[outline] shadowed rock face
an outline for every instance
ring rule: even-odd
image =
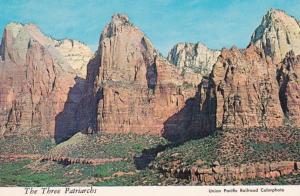
[[[223,49],[218,59],[213,68],[209,78],[210,84],[208,87],[213,93],[207,98],[216,100],[216,127],[235,128],[262,127],[276,127],[283,126],[287,118],[291,120],[295,125],[300,126],[298,119],[299,114],[298,89],[298,58],[294,54],[300,54],[300,28],[298,22],[294,18],[287,15],[282,11],[271,9],[263,18],[260,26],[257,28],[252,36],[250,45],[246,49],[242,50],[235,48],[227,49]]]
[[[300,57],[295,55],[299,53],[299,26],[296,20],[277,10],[270,10],[264,17],[262,22],[253,35],[249,47],[242,50],[235,48],[212,51],[200,44],[178,44],[171,52],[168,57],[175,65],[163,58],[142,31],[133,25],[125,15],[118,14],[113,16],[111,21],[102,32],[97,53],[92,58],[92,52],[84,45],[76,41],[68,40],[57,41],[43,35],[37,27],[33,25],[10,24],[5,29],[0,47],[0,135],[17,134],[32,134],[54,137],[58,142],[81,130],[89,133],[98,131],[111,132],[133,132],[141,134],[159,134],[173,141],[177,140],[184,141],[188,138],[202,137],[217,127],[234,128],[265,127],[277,127],[282,126],[286,117],[299,125],[299,91],[298,82]],[[204,72],[195,73],[195,66]],[[283,60],[286,53],[292,49]]]
[[[66,60],[63,53],[58,50],[55,46],[59,42],[42,34],[40,30],[34,25],[24,25],[12,23],[8,25],[5,29],[0,49],[1,53],[0,70],[0,128],[2,135],[17,134],[32,134],[59,138],[64,137],[76,131],[75,126],[76,121],[69,114],[67,118],[60,119],[58,114],[67,112],[75,115],[75,109],[81,98],[84,85],[77,75],[79,75]],[[63,127],[58,126],[60,121],[65,122]]]
[[[257,28],[253,34],[251,38],[251,43],[260,48],[263,52],[263,57],[271,57],[274,63],[278,63],[283,60],[287,52],[293,50],[296,55],[300,54],[300,27],[298,21],[294,18],[288,15],[283,11],[274,9],[270,9],[267,13],[263,18],[261,24]]]
[[[208,75],[211,71],[214,64],[217,60],[218,57],[220,53],[220,51],[216,50],[212,50],[208,48],[204,45],[200,43],[193,44],[191,43],[177,43],[171,50],[168,55],[168,60],[172,63],[178,67],[182,69],[183,72],[191,72],[198,73],[201,75]]]
[[[277,79],[279,86],[279,96],[283,112],[293,125],[300,125],[300,88],[299,84],[300,68],[300,55],[296,56],[293,51],[290,51],[286,56],[282,63],[278,65],[277,74]]]
[[[200,86],[208,88],[202,88],[206,96],[204,96],[206,100],[214,100],[216,104],[216,127],[235,128],[262,127],[276,127],[283,126],[287,119],[295,125],[299,126],[299,104],[298,69],[299,59],[294,55],[300,53],[300,28],[298,22],[294,18],[287,15],[282,11],[271,9],[263,18],[261,25],[255,31],[251,39],[251,43],[246,49],[242,50],[235,48],[227,49],[223,49],[214,66],[208,79],[209,83],[202,83]],[[204,102],[200,99],[200,105]]]
[[[227,49],[223,49],[220,56],[213,69],[210,78],[211,82],[216,87],[212,88],[214,92],[211,97],[216,100],[217,104],[216,108],[216,121],[217,127],[235,128],[258,127],[264,126],[271,127],[282,126],[284,116],[282,111],[278,94],[278,85],[276,79],[276,66],[262,57],[260,50],[253,46],[251,46],[244,50],[240,50],[236,48]]]
[[[201,135],[196,129],[209,130],[215,127],[237,128],[256,127],[275,127],[282,126],[284,119],[283,102],[279,95],[278,77],[276,71],[277,53],[268,54],[265,52],[277,47],[269,43],[265,48],[257,46],[259,36],[258,29],[253,37],[255,45],[250,45],[247,49],[241,50],[235,48],[222,50],[208,78],[204,78],[198,88],[195,88],[199,81],[196,73],[189,72],[183,75],[180,67],[189,67],[186,63],[196,62],[196,51],[187,58],[193,61],[178,61],[177,67],[168,63],[161,57],[141,31],[131,24],[126,16],[115,15],[102,33],[98,53],[98,63],[90,67],[95,70],[92,77],[88,78],[92,87],[96,105],[94,124],[98,131],[120,132],[121,130],[125,132],[133,131],[139,133],[157,133],[172,139],[178,137],[186,137],[185,133],[190,134]],[[283,14],[279,11],[270,10],[263,20],[271,21],[271,25],[278,25],[278,21],[274,18],[278,17],[283,20],[287,20]],[[174,51],[170,58],[174,60],[176,56]],[[266,31],[263,36],[268,36]],[[182,50],[182,55],[187,50]]]
[[[118,14],[113,16],[111,21],[105,28],[101,35],[98,52],[92,63],[88,66],[87,89],[87,93],[90,97],[89,105],[95,105],[95,110],[87,113],[95,114],[96,118],[90,115],[89,120],[89,126],[95,127],[96,131],[113,132],[133,132],[142,134],[146,133],[153,134],[161,134],[165,132],[165,128],[169,125],[167,120],[181,110],[186,107],[186,101],[190,98],[194,97],[200,80],[196,74],[189,73],[183,76],[180,70],[159,55],[143,32],[136,27],[128,20],[127,16]],[[174,126],[184,124],[179,132],[186,131],[192,120],[192,109],[189,105],[189,112],[169,122]]]

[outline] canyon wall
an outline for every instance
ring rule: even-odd
[[[180,137],[189,133],[189,128],[192,123],[194,104],[197,104],[195,100],[197,86],[200,82],[199,75],[194,73],[181,74],[181,70],[175,66],[171,64],[158,53],[144,33],[132,24],[125,15],[118,14],[113,16],[111,21],[105,28],[101,35],[98,52],[92,64],[88,65],[87,88],[87,94],[90,98],[86,99],[96,107],[90,106],[91,109],[95,108],[92,113],[97,116],[90,115],[89,122],[97,131],[110,132],[133,132],[141,134],[162,134],[168,137]],[[195,132],[204,131],[197,128]]]
[[[280,127],[290,123],[299,127],[299,100],[298,86],[300,31],[298,21],[279,10],[271,9],[263,18],[261,25],[256,29],[247,48],[242,50],[235,47],[219,51],[211,50],[201,44],[177,44],[169,53],[168,60],[162,57],[142,31],[131,23],[126,15],[118,14],[114,15],[101,34],[98,50],[95,54],[84,44],[73,40],[55,40],[46,36],[34,25],[9,24],[5,29],[0,47],[0,135],[19,134],[31,134],[54,137],[58,142],[63,138],[67,138],[79,131],[89,133],[98,132],[152,134],[161,135],[171,140],[205,136],[216,128]]]
[[[59,41],[51,39],[43,34],[37,26],[31,24],[25,25],[14,23],[7,25],[4,31],[0,51],[1,60],[0,63],[0,120],[0,125],[1,135],[7,135],[14,134],[18,135],[27,134],[55,137],[57,139],[69,136],[76,132],[75,127],[76,122],[75,117],[77,104],[80,102],[84,86],[84,78],[80,77],[81,73],[78,73],[72,66],[65,57],[66,54],[57,49]],[[88,62],[81,62],[82,65]]]
[[[296,55],[300,54],[300,29],[299,22],[295,18],[288,15],[283,11],[275,9],[270,9],[263,18],[260,25],[256,29],[251,38],[251,43],[261,49],[263,53],[263,57],[269,57],[276,63],[280,63],[284,58],[287,52],[293,50]]]
[[[295,55],[293,51],[290,51],[286,56],[284,60],[278,65],[276,73],[277,73],[277,79],[279,87],[279,97],[282,109],[284,114],[285,114],[286,120],[289,125],[296,126],[300,126],[300,92],[299,80],[300,72],[300,55]]]
[[[282,125],[284,116],[280,104],[278,93],[278,85],[276,79],[276,66],[260,56],[260,52],[255,46],[251,46],[244,50],[240,50],[236,48],[227,49],[223,49],[219,58],[214,67],[210,77],[211,82],[215,85],[215,95],[211,97],[217,100],[216,122],[218,127],[236,128],[247,127],[259,127],[263,126],[267,127],[280,126]]]
[[[238,49],[234,47],[230,49],[223,49],[218,59],[214,65],[209,77],[210,84],[208,89],[213,92],[209,99],[216,99],[216,126],[224,128],[274,127],[284,126],[292,122],[294,126],[300,126],[298,118],[299,114],[298,87],[298,57],[294,56],[299,52],[300,43],[298,38],[300,37],[299,25],[293,17],[286,15],[283,11],[272,9],[263,17],[261,25],[255,31],[251,39],[250,45],[245,49]]]
[[[207,48],[204,44],[203,44],[199,42],[195,44],[191,43],[179,43],[174,46],[170,51],[167,58],[169,61],[178,67],[181,68],[183,73],[186,72],[190,72],[197,73],[201,75],[208,75],[211,71],[213,66],[217,60],[218,56],[220,55],[220,51]]]

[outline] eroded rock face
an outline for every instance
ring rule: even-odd
[[[216,50],[211,50],[201,43],[195,43],[197,44],[189,43],[177,43],[171,50],[168,55],[168,60],[175,65],[183,70],[183,72],[193,72],[198,73],[202,75],[207,75],[211,72],[213,64],[216,62],[218,57],[220,53],[220,51]]]
[[[89,61],[92,57],[93,53],[89,47],[78,41],[74,40],[67,39],[65,40],[57,41],[56,45],[55,43],[55,48],[63,55],[65,59],[71,67],[75,70],[79,77],[86,78],[87,72],[87,65]]]
[[[55,137],[56,140],[71,135],[77,131],[75,117],[78,103],[80,102],[84,85],[84,79],[77,77],[78,73],[67,62],[65,58],[65,54],[54,48],[58,41],[52,39],[42,34],[40,30],[34,25],[24,25],[12,23],[5,28],[1,45],[0,78],[0,120],[1,134],[7,135],[12,134],[30,134]]]
[[[88,85],[87,94],[92,95],[92,98],[86,98],[90,103],[94,103],[96,107],[89,107],[97,109],[92,112],[97,117],[95,120],[91,114],[88,121],[95,127],[97,131],[112,132],[133,132],[142,134],[146,133],[153,134],[165,134],[167,138],[171,134],[179,135],[187,132],[187,128],[191,123],[193,116],[192,112],[197,86],[200,81],[197,74],[190,73],[183,76],[180,70],[159,55],[143,32],[136,27],[128,20],[127,16],[118,14],[113,16],[111,21],[105,28],[101,35],[98,52],[94,60],[88,67]]]
[[[292,125],[300,126],[300,88],[299,82],[300,70],[300,55],[296,56],[293,51],[292,51],[286,54],[286,56],[282,63],[278,65],[277,74],[277,79],[279,86],[279,96],[282,108],[283,111],[286,117],[286,118],[291,121],[286,123],[292,123]]]
[[[209,78],[201,84],[202,89],[200,93],[205,95],[205,100],[212,100],[216,102],[216,126],[226,128],[273,127],[283,126],[288,122],[299,127],[299,104],[298,97],[300,97],[298,91],[298,57],[294,56],[300,52],[300,26],[294,18],[287,15],[282,11],[271,9],[263,18],[261,25],[257,28],[251,39],[251,43],[246,49],[242,50],[235,48],[227,49],[223,49],[217,61],[214,66]],[[200,105],[205,102],[200,98]]]
[[[259,49],[253,46],[251,46],[244,50],[240,50],[236,48],[227,49],[223,49],[220,56],[213,69],[210,78],[210,82],[209,89],[212,91],[211,98],[216,100],[217,104],[216,109],[216,119],[217,127],[235,128],[258,127],[264,126],[269,127],[275,127],[283,125],[284,116],[280,104],[278,93],[278,85],[276,79],[276,66],[269,61],[261,57],[262,55]]]
[[[261,24],[257,28],[253,34],[251,38],[251,43],[253,44],[262,50],[265,57],[269,56],[273,59],[274,63],[278,63],[283,60],[287,52],[293,50],[296,55],[300,53],[300,28],[299,24],[296,19],[292,17],[287,15],[284,11],[274,9],[270,9],[267,13],[263,18]]]
[[[299,57],[294,56],[299,52],[299,26],[296,20],[277,10],[270,10],[251,38],[252,44],[247,49],[241,50],[236,48],[224,49],[220,52],[207,49],[203,44],[177,44],[168,55],[168,61],[162,57],[143,33],[129,21],[128,17],[120,14],[114,15],[111,21],[102,32],[97,53],[93,56],[91,51],[84,45],[79,42],[70,40],[57,41],[46,36],[34,25],[11,24],[6,27],[0,48],[0,126],[1,134],[35,134],[54,137],[58,139],[66,137],[80,130],[92,133],[96,131],[113,132],[133,132],[141,134],[158,134],[170,139],[202,136],[217,127],[236,128],[261,127],[277,127],[283,125],[283,121],[287,118],[299,125],[298,77]],[[289,52],[282,63],[278,63],[291,48],[294,52]]]

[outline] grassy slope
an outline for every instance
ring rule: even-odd
[[[52,172],[35,173],[30,169],[25,166],[31,162],[31,160],[21,160],[14,162],[4,162],[2,159],[0,166],[0,186],[57,186],[65,183],[66,179],[61,178],[60,174],[59,172],[51,173]]]
[[[141,155],[143,150],[157,146],[159,144],[165,144],[168,142],[162,138],[155,136],[141,136],[134,134],[103,134],[89,136],[80,134],[76,134],[73,138],[56,146],[50,145],[48,140],[38,140],[33,146],[33,142],[22,142],[28,140],[19,138],[12,138],[0,141],[0,150],[3,146],[11,153],[41,153],[64,156],[90,158],[97,158],[95,159],[120,157],[125,159],[123,161],[115,162],[97,166],[76,164],[65,166],[60,164],[47,162],[43,163],[33,162],[29,160],[23,160],[8,162],[0,159],[0,186],[62,186],[85,183],[92,185],[134,185],[134,181],[139,181],[141,175],[149,176],[148,171],[136,171],[136,167],[134,161],[134,157]],[[1,153],[7,152],[2,149]]]
[[[40,138],[25,136],[10,136],[5,138],[0,139],[0,154],[12,153],[37,154],[42,154],[48,152],[51,148],[55,146],[55,141],[47,138]]]
[[[82,165],[77,164],[65,166],[55,163],[32,163],[28,160],[15,162],[5,162],[5,160],[0,160],[0,186],[28,186],[33,185],[37,186],[88,185],[110,186],[115,185],[173,185],[188,184],[188,182],[170,178],[161,174],[157,171],[146,168],[137,171],[137,160],[148,163],[153,162],[158,164],[170,166],[171,163],[179,160],[182,166],[188,166],[200,159],[208,164],[216,160],[223,164],[237,164],[248,162],[283,160],[300,160],[300,144],[299,130],[288,129],[288,130],[269,131],[265,130],[241,130],[217,132],[210,136],[200,139],[188,141],[182,144],[170,143],[164,139],[154,136],[142,136],[134,134],[113,134],[85,135],[78,134],[69,140],[56,146],[49,140],[41,140],[30,138],[32,142],[26,142],[28,139],[20,138],[9,138],[5,141],[0,139],[0,152],[31,153],[47,153],[51,147],[49,154],[76,157],[99,158],[107,158],[120,157],[125,159],[123,161],[96,166]],[[254,181],[246,181],[241,183],[248,184],[267,184],[278,183],[299,184],[299,175],[283,177],[273,180],[258,179]],[[37,164],[31,169],[26,166]]]
[[[287,130],[273,130],[268,131],[264,130],[230,130],[217,132],[205,138],[189,141],[183,144],[173,148],[168,148],[157,157],[156,160],[159,164],[169,164],[173,161],[180,160],[183,165],[191,165],[200,159],[210,165],[214,161],[218,161],[222,164],[227,164],[238,165],[243,163],[271,161],[290,160],[300,160],[300,131],[298,130],[287,129]]]
[[[143,149],[150,148],[155,146],[159,144],[164,144],[168,142],[166,140],[157,136],[140,135],[132,134],[133,133],[125,134],[104,134],[90,135],[77,134],[72,138],[65,142],[60,144],[51,150],[50,153],[73,157],[94,158],[111,158],[115,157],[126,158],[131,158],[142,152]]]

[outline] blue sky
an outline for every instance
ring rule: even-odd
[[[277,8],[285,10],[289,14],[300,20],[300,0],[188,0],[17,0],[0,0],[0,31],[2,32],[6,24],[10,22],[34,23],[38,25],[44,33],[58,39],[68,38],[80,40],[88,45],[95,50],[97,48],[100,34],[104,27],[110,20],[111,16],[115,13],[123,13],[127,14],[132,22],[146,33],[156,48],[158,48],[165,56],[172,46],[179,42],[201,42],[211,48],[218,49],[235,45],[241,48],[246,47],[254,30],[259,24],[263,15],[271,8]]]

